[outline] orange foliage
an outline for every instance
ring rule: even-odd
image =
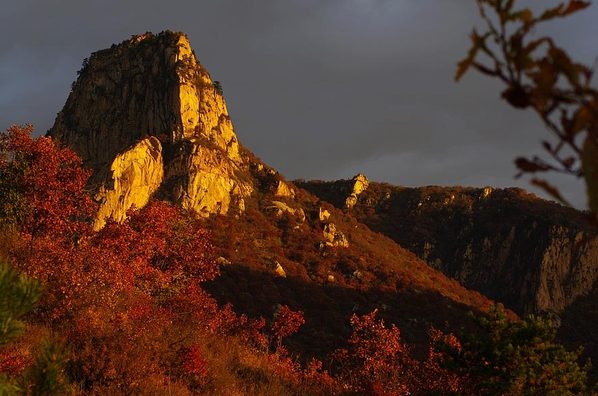
[[[158,387],[180,382],[190,390],[198,390],[209,386],[212,377],[219,374],[211,372],[199,346],[208,334],[241,339],[248,350],[257,355],[264,354],[275,372],[285,373],[283,378],[296,386],[307,380],[313,385],[321,377],[331,381],[321,370],[321,363],[314,363],[303,373],[301,366],[287,356],[268,353],[263,319],[253,320],[235,313],[230,305],[222,307],[200,287],[200,283],[215,278],[219,272],[209,234],[198,221],[182,210],[163,202],[153,201],[144,208],[130,213],[124,224],[108,223],[99,233],[92,232],[91,224],[96,207],[85,190],[89,173],[81,168],[81,161],[69,150],[59,149],[46,137],[31,139],[31,127],[13,127],[0,137],[0,171],[4,187],[9,186],[15,194],[4,196],[3,208],[20,206],[21,210],[14,221],[18,235],[8,249],[9,258],[14,267],[39,280],[45,287],[45,295],[31,319],[54,330],[67,340],[70,356],[67,371],[69,378],[87,392],[114,393],[150,393],[148,386]],[[32,362],[19,358],[9,349],[0,350],[2,372],[14,375]],[[296,331],[300,325],[293,311],[281,315],[287,322],[278,321],[276,333],[279,339]]]
[[[435,345],[443,343],[457,350],[461,346],[455,337],[432,330],[428,358],[421,362],[414,358],[410,347],[403,343],[399,329],[376,318],[377,310],[363,316],[352,315],[351,322],[353,329],[347,347],[334,352],[329,374],[321,360],[304,355],[303,365],[283,344],[306,323],[303,312],[281,305],[267,330],[264,320],[236,314],[230,304],[222,306],[202,287],[202,283],[220,275],[211,238],[201,222],[182,210],[163,202],[153,201],[142,209],[130,213],[127,221],[122,224],[110,222],[99,232],[93,232],[91,227],[95,206],[84,190],[89,173],[81,169],[79,159],[70,151],[56,148],[48,138],[31,139],[30,128],[13,127],[0,137],[2,187],[12,193],[1,198],[2,213],[19,213],[13,219],[17,235],[8,248],[8,258],[15,268],[39,280],[45,287],[45,294],[29,320],[66,340],[69,353],[66,375],[84,393],[110,394],[215,393],[230,392],[260,394],[336,394],[346,392],[390,395],[465,392],[462,379],[443,368],[444,352]],[[360,257],[330,252],[323,275],[337,266],[340,281],[362,287],[363,276],[354,276]],[[0,350],[0,373],[14,376],[27,369],[32,360],[7,347]],[[293,227],[279,234],[300,246]],[[236,252],[238,247],[232,239],[229,253]],[[276,241],[266,232],[264,237],[267,242]],[[246,220],[265,221],[260,216]],[[308,241],[317,239],[315,230]],[[396,290],[387,284],[388,294]],[[220,222],[221,231],[228,225]],[[18,207],[20,211],[5,210]]]
[[[291,310],[288,306],[284,305],[279,308],[275,315],[275,320],[271,327],[272,333],[276,341],[277,349],[279,349],[284,338],[296,333],[305,322],[303,312]]]

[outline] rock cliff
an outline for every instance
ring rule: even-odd
[[[252,193],[253,187],[250,179],[242,177],[246,166],[241,157],[238,141],[223,98],[220,85],[212,80],[209,74],[199,63],[185,34],[166,31],[157,35],[148,33],[134,37],[110,48],[93,53],[84,63],[65,105],[48,134],[81,155],[85,166],[94,170],[92,183],[101,207],[96,227],[101,227],[107,218],[122,220],[131,206],[142,207],[154,193],[179,204],[203,216],[216,213],[227,213],[231,207],[243,210],[243,199]]]
[[[598,231],[586,223],[583,213],[538,198],[519,189],[496,190],[489,187],[483,189],[440,187],[406,188],[371,182],[369,188],[360,194],[351,212],[359,221],[392,238],[402,246],[412,251],[431,265],[463,284],[503,303],[521,314],[548,312],[560,313],[577,298],[590,292],[598,277]],[[299,186],[340,208],[346,207],[346,200],[352,198],[351,191],[354,180],[331,182],[297,182]]]

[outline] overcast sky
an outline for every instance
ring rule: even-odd
[[[187,33],[200,60],[222,85],[240,142],[289,178],[322,179],[348,178],[362,171],[372,180],[412,186],[427,185],[523,186],[533,191],[525,181],[514,181],[514,157],[539,152],[540,141],[548,135],[533,114],[514,110],[499,100],[500,85],[472,73],[457,85],[453,80],[455,64],[468,50],[468,34],[478,21],[474,0],[142,0],[8,0],[2,3],[0,47],[0,128],[16,123],[32,123],[41,134],[52,126],[56,113],[62,108],[82,60],[92,52],[146,31],[179,30]],[[579,59],[592,64],[598,52],[598,7],[594,7],[549,28],[560,43]],[[579,206],[585,206],[582,183],[567,179],[559,181],[564,193]],[[528,0],[534,5],[555,3],[547,0]]]

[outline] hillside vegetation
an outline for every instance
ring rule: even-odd
[[[538,389],[575,394],[584,390],[585,371],[575,364],[575,355],[550,342],[554,336],[543,321],[519,322],[506,319],[502,310],[492,309],[488,320],[468,321],[475,337],[459,339],[430,325],[429,318],[440,322],[453,316],[465,323],[468,304],[487,300],[451,282],[396,246],[379,257],[387,262],[357,266],[364,276],[352,281],[346,275],[363,255],[391,245],[390,240],[376,238],[366,229],[348,235],[357,250],[333,253],[310,248],[310,232],[306,232],[301,243],[285,241],[284,231],[297,230],[290,220],[273,222],[256,209],[236,219],[215,218],[212,222],[200,221],[168,203],[154,201],[119,224],[110,221],[99,233],[92,230],[96,206],[85,189],[89,173],[81,168],[81,161],[70,150],[57,148],[49,138],[31,139],[29,130],[14,126],[1,136],[1,175],[2,257],[12,269],[36,280],[43,291],[35,308],[24,317],[24,326],[1,347],[2,386],[16,394],[330,394],[353,393],[402,394],[496,394],[497,390]],[[404,340],[399,328],[379,318],[409,313],[421,334],[410,337],[420,344],[420,352]],[[288,274],[285,278],[255,268],[259,251],[284,261]],[[217,265],[219,254],[226,252],[237,264]],[[234,287],[240,309],[222,303],[233,294]],[[282,241],[290,248],[278,251],[263,244]],[[515,345],[506,356],[487,352]],[[488,360],[495,359],[492,370],[482,369]],[[3,294],[2,307],[10,306],[10,297]],[[236,223],[238,231],[221,232]],[[306,201],[318,202],[304,192]],[[385,271],[389,276],[384,279],[377,271]],[[349,220],[345,226],[360,227]],[[329,274],[338,279],[332,286]],[[205,227],[212,224],[213,234]],[[250,249],[250,241],[259,243]]]

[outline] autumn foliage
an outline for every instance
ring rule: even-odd
[[[210,234],[202,222],[179,208],[154,200],[144,208],[130,212],[126,222],[120,224],[111,222],[95,233],[92,228],[96,205],[85,191],[89,174],[70,150],[57,148],[49,138],[32,139],[30,127],[13,127],[0,136],[0,215],[5,239],[11,239],[2,255],[21,277],[44,290],[34,309],[32,304],[39,296],[14,316],[21,334],[12,336],[0,350],[0,385],[9,384],[16,394],[378,394],[378,395],[496,394],[484,387],[478,394],[476,386],[494,380],[497,373],[513,368],[513,360],[504,362],[484,350],[495,338],[475,338],[482,343],[461,343],[454,335],[430,329],[428,355],[417,359],[412,347],[401,339],[401,332],[393,323],[387,326],[378,311],[350,317],[352,332],[345,345],[326,356],[315,356],[290,348],[288,341],[300,332],[306,322],[304,312],[279,304],[267,319],[236,314],[233,306],[219,304],[202,285],[220,275]],[[584,371],[574,361],[577,355],[525,341],[522,351],[541,367],[561,367],[562,376],[541,377],[547,380],[560,382],[561,389],[583,390]],[[539,330],[547,344],[554,335],[538,324],[515,333],[520,338],[537,337]],[[2,285],[0,308],[9,306],[10,285]],[[508,326],[505,318],[493,326]],[[483,370],[493,362],[496,371]],[[518,365],[521,372],[528,372],[525,364]],[[502,342],[497,347],[504,348],[508,343]]]
[[[444,354],[434,346],[441,340],[449,340],[452,345],[458,345],[458,341],[452,336],[447,336],[436,330],[433,330],[429,352],[426,361],[419,361],[413,358],[411,348],[401,340],[400,331],[395,325],[385,326],[384,319],[377,319],[378,310],[362,316],[353,315],[350,321],[353,331],[348,341],[348,348],[339,349],[334,354],[340,368],[339,377],[346,390],[359,394],[394,395],[433,394],[433,393],[450,394],[463,393],[465,389],[465,382],[455,374],[450,372],[443,367]]]
[[[303,377],[302,368],[289,358],[269,357],[267,334],[263,332],[264,319],[254,320],[234,313],[230,305],[222,307],[201,288],[201,283],[217,276],[219,272],[209,234],[198,221],[180,209],[163,202],[155,201],[138,211],[132,211],[124,224],[108,223],[100,232],[92,232],[92,222],[96,207],[85,188],[90,173],[82,169],[79,158],[69,150],[57,148],[49,138],[31,139],[31,127],[13,127],[1,136],[0,188],[7,192],[0,199],[0,207],[3,227],[14,235],[10,248],[5,254],[15,269],[39,281],[45,292],[30,319],[31,323],[58,333],[68,344],[68,362],[64,369],[71,381],[85,393],[149,393],[164,386],[207,392],[217,382],[209,367],[209,350],[202,341],[216,337],[232,338],[243,344],[245,349],[267,361],[278,359],[277,365],[285,365],[283,383],[299,385]],[[298,329],[300,316],[284,310],[274,326],[278,342]],[[4,352],[16,361],[29,361],[13,350]],[[323,370],[310,366],[305,375],[312,378]],[[4,362],[5,373],[15,372],[13,365]],[[22,346],[22,350],[36,349],[36,344]]]
[[[291,335],[296,333],[305,322],[302,311],[294,311],[285,305],[279,308],[275,315],[275,319],[272,325],[272,333],[275,339],[276,344],[278,349],[282,344],[283,339]]]
[[[515,163],[521,174],[533,174],[532,183],[566,205],[566,199],[557,188],[544,179],[534,175],[549,172],[556,172],[577,177],[584,177],[587,187],[588,205],[595,221],[598,221],[598,91],[592,83],[594,72],[591,67],[572,60],[565,50],[557,46],[553,38],[549,36],[533,37],[538,26],[557,19],[567,17],[590,6],[589,1],[571,0],[535,14],[530,8],[518,8],[515,0],[477,0],[480,14],[486,25],[486,31],[480,32],[474,30],[471,35],[472,45],[467,56],[459,63],[456,75],[457,81],[471,68],[501,81],[506,86],[501,97],[516,109],[532,109],[539,117],[553,138],[542,142],[546,157],[516,158]]]

